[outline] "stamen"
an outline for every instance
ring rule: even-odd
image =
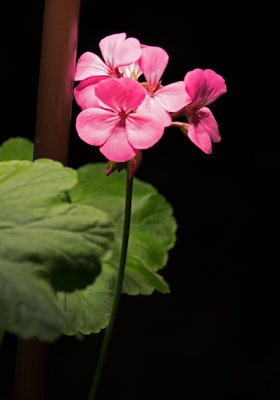
[[[150,88],[149,89],[151,94],[155,94],[153,93],[155,92],[157,87],[154,85],[155,86],[150,86]]]
[[[126,110],[122,110],[117,114],[119,115],[121,119],[126,119],[127,115],[128,114],[124,111]]]
[[[152,95],[160,88],[161,82],[160,80],[157,84],[157,85],[150,86],[149,89],[151,95]]]

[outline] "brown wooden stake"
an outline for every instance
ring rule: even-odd
[[[36,339],[32,339],[30,340],[18,340],[17,360],[16,367],[14,399],[19,400],[41,400],[45,398],[47,360],[48,352],[47,343],[43,343]]]
[[[61,162],[66,166],[68,159],[68,147],[72,108],[73,94],[74,75],[76,60],[80,6],[80,0],[46,0],[45,5],[41,55],[41,60],[38,93],[35,133],[34,159],[43,158],[50,158]]]
[[[73,96],[74,75],[76,60],[80,6],[81,0],[45,0],[41,53],[41,59],[38,92],[34,147],[34,160],[41,158],[48,158],[59,161],[67,166],[68,156],[68,149]],[[45,397],[47,354],[48,345],[36,339],[26,340],[19,339],[14,391],[14,400],[43,400]]]

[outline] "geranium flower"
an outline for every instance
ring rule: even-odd
[[[185,88],[188,96],[186,112],[189,122],[188,132],[187,134],[190,140],[202,150],[206,153],[210,154],[212,151],[212,142],[219,142],[221,139],[217,123],[212,113],[209,108],[205,107],[215,101],[219,97],[227,91],[224,79],[219,75],[210,69],[203,70],[201,69],[196,69],[187,73],[184,78]]]
[[[75,76],[75,80],[83,80],[92,77],[113,77],[118,75],[117,67],[128,65],[138,60],[141,55],[141,50],[139,41],[135,38],[126,38],[125,32],[108,36],[102,39],[99,43],[99,45],[104,61],[100,57],[93,53],[89,52],[84,53],[79,59],[77,64]]]
[[[99,43],[99,45],[104,61],[96,54],[89,52],[82,54],[77,63],[75,75],[75,81],[83,81],[75,88],[74,92],[75,100],[82,109],[95,106],[94,91],[95,85],[102,80],[112,77],[119,78],[121,75],[118,69],[136,62],[141,55],[141,51],[140,42],[135,38],[126,38],[125,32],[108,36],[102,39]]]
[[[138,150],[146,149],[154,145],[162,136],[164,129],[162,122],[154,115],[141,112],[138,108],[144,99],[147,92],[140,83],[135,80],[128,78],[121,78],[119,79],[110,79],[101,81],[96,85],[95,94],[100,102],[99,107],[84,109],[78,116],[76,122],[77,131],[80,138],[90,145],[99,146],[101,152],[107,159],[117,162],[124,162],[129,160],[136,156]]]
[[[186,103],[186,95],[185,86],[183,81],[176,82],[162,87],[160,80],[168,62],[168,54],[160,47],[147,46],[142,49],[142,55],[138,62],[147,81],[147,91],[145,99],[140,107],[141,111],[157,115],[163,122],[165,126],[170,126],[172,121],[169,112],[175,112],[182,108]]]

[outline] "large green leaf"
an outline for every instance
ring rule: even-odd
[[[94,283],[82,290],[76,290],[71,293],[59,292],[58,296],[66,318],[64,322],[64,333],[73,334],[80,332],[87,334],[98,332],[107,325],[110,313],[112,300],[119,260],[125,189],[125,177],[123,173],[119,174],[115,173],[106,179],[105,174],[106,164],[96,164],[83,166],[79,171],[79,183],[75,189],[71,191],[71,196],[75,204],[93,205],[107,212],[114,221],[117,231],[115,238],[114,253],[112,259],[103,263],[102,273],[95,279]],[[132,222],[128,256],[123,288],[123,292],[131,294],[150,294],[156,289],[163,293],[169,292],[168,285],[157,272],[161,268],[167,263],[167,251],[174,245],[176,224],[172,214],[172,210],[170,206],[157,192],[152,186],[134,179]],[[30,146],[30,142],[23,138],[20,144],[15,137],[9,141],[9,147],[4,143],[0,148],[0,152],[6,160],[14,158],[25,159],[24,148]]]
[[[45,159],[34,162],[24,161],[0,162],[0,329],[6,329],[24,338],[35,336],[43,340],[54,340],[61,332],[65,319],[55,294],[56,290],[70,291],[91,284],[100,272],[101,262],[109,258],[113,237],[113,227],[106,213],[93,207],[80,204],[72,204],[67,193],[77,182],[77,172],[71,169],[63,167],[60,163]]]
[[[125,196],[125,172],[115,173],[107,177],[105,176],[106,164],[99,163],[85,165],[78,170],[79,183],[70,192],[71,199],[75,203],[89,205],[99,208],[108,213],[115,224],[116,230],[113,255],[110,260],[102,264],[102,272],[97,278],[94,283],[85,289],[68,294],[60,293],[59,297],[69,320],[72,322],[72,326],[66,326],[64,330],[65,334],[73,334],[79,332],[86,334],[99,331],[107,325],[112,302],[113,291],[119,263],[121,243]],[[162,293],[169,293],[169,288],[163,277],[156,272],[166,265],[168,255],[167,251],[175,244],[176,221],[172,215],[172,208],[153,186],[134,178],[131,226],[127,260],[123,285],[123,292],[132,295],[142,294],[147,295],[156,290]]]

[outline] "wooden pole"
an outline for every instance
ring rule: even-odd
[[[50,158],[61,162],[66,166],[68,159],[68,148],[71,119],[73,95],[74,73],[75,69],[80,8],[80,0],[46,0],[45,4],[41,56],[36,119],[35,132],[34,159],[43,158]]]
[[[47,364],[48,350],[47,343],[43,343],[36,339],[32,339],[30,340],[18,340],[17,358],[15,379],[14,396],[14,400],[43,400],[45,397]]]
[[[34,160],[41,158],[48,158],[59,161],[67,166],[68,156],[68,149],[73,96],[73,89],[77,47],[80,10],[80,0],[45,0],[41,53],[41,59],[38,92],[34,147]],[[14,400],[43,400],[45,396],[47,358],[48,348],[47,343],[43,343],[36,339],[26,340],[19,339],[14,390]]]

